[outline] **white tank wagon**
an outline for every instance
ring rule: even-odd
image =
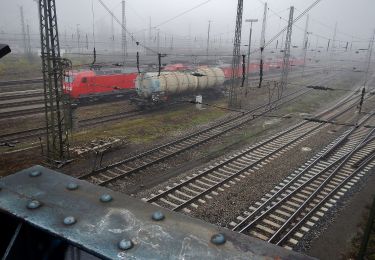
[[[140,74],[136,79],[135,84],[136,91],[139,97],[143,99],[150,99],[154,101],[157,101],[166,97],[183,93],[202,91],[214,87],[223,85],[225,79],[224,72],[219,68],[201,67],[194,71],[169,71],[161,72],[159,77],[157,72],[149,72]]]

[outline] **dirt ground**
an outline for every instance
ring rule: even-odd
[[[375,171],[372,171],[364,187],[360,191],[356,193],[348,200],[330,225],[321,234],[319,238],[312,241],[310,250],[306,253],[311,256],[324,260],[341,259],[354,259],[353,252],[358,248],[353,248],[353,239],[355,239],[357,235],[362,233],[362,230],[368,215],[368,207],[371,205],[375,195]]]

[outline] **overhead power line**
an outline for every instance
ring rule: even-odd
[[[141,43],[135,38],[131,32],[129,32],[125,26],[123,26],[122,22],[116,17],[110,9],[106,6],[102,0],[98,0],[99,2],[105,9],[113,18],[121,27],[130,37],[134,42],[138,42],[140,46],[151,52],[156,53],[154,54],[158,53],[158,52],[145,45]]]
[[[317,0],[306,9],[297,17],[293,20],[293,25],[299,20],[314,7],[322,0]],[[287,30],[288,26],[286,26],[286,27],[269,40],[265,45],[266,48],[269,45],[278,38],[281,34]]]
[[[153,27],[155,28],[159,27],[165,24],[182,16],[206,4],[211,1],[213,0],[207,0],[195,6],[175,16]]]

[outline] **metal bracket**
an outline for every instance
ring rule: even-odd
[[[262,259],[266,258],[275,259],[309,259],[308,257],[244,235],[236,233],[224,228],[218,227],[182,214],[173,212],[139,200],[48,169],[41,166],[35,166],[0,180],[0,217],[9,216],[16,221],[23,223],[23,227],[31,227],[52,237],[49,245],[51,250],[52,240],[76,247],[95,256],[106,259]],[[0,239],[4,232],[0,232]],[[0,225],[6,226],[7,222]]]

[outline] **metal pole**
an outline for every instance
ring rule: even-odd
[[[78,54],[80,51],[80,37],[79,24],[76,24],[76,29],[77,27],[76,31],[77,29],[77,42]]]
[[[156,29],[158,30],[157,35],[157,50],[159,54],[160,52],[160,29]]]
[[[114,29],[114,19],[112,15],[111,17],[111,41],[112,45],[111,43],[112,47],[111,45],[112,49],[111,52],[113,53],[115,48],[115,44]]]
[[[208,58],[209,50],[210,36],[210,32],[211,22],[209,19],[208,24],[208,31],[207,42],[207,46],[206,50],[207,60]]]
[[[282,69],[281,86],[281,91],[278,98],[281,98],[284,89],[287,87],[288,83],[288,78],[290,63],[290,59],[289,61],[290,55],[291,40],[293,24],[294,7],[292,6],[291,5],[290,11],[288,25],[286,37],[285,41],[285,45],[283,63]]]
[[[23,6],[20,6],[21,25],[22,29],[23,43],[24,51],[24,55],[27,55],[28,53],[27,43],[26,36],[26,32],[24,19]]]
[[[47,144],[46,149],[48,159],[63,161],[69,157],[69,132],[70,128],[69,119],[70,111],[69,113],[70,104],[64,94],[63,85],[63,73],[64,65],[60,56],[60,48],[57,24],[55,0],[38,0],[40,26],[41,46],[42,69],[44,85],[44,93],[46,124],[46,140]]]
[[[260,59],[260,69],[259,76],[260,74],[259,83],[259,88],[262,86],[263,76],[264,55],[265,43],[265,34],[267,18],[267,12],[268,8],[267,7],[267,3],[265,3],[264,7],[264,11],[262,28],[260,44],[260,52],[261,50]]]
[[[263,16],[262,29],[260,43],[261,48],[263,47],[264,49],[265,43],[265,35],[267,19],[267,12],[268,8],[267,5],[267,1],[264,6],[264,12]]]
[[[149,18],[149,43],[150,47],[152,43],[152,28],[151,19],[151,15]]]
[[[251,22],[250,29],[249,41],[248,45],[248,49],[247,66],[247,70],[246,75],[247,75],[246,79],[247,77],[247,81],[246,83],[248,87],[249,83],[249,79],[250,65],[250,58],[251,46],[252,30],[252,26],[253,22]]]
[[[30,33],[29,24],[27,24],[27,51],[29,59],[31,59],[31,46]]]
[[[369,48],[367,67],[366,71],[364,87],[366,87],[367,82],[368,80],[368,76],[371,63],[372,54],[373,48],[375,37],[375,29],[372,37],[372,38],[370,42],[370,46]]]
[[[336,40],[337,30],[337,23],[336,21],[335,25],[333,37],[332,42],[330,57],[330,59],[329,63],[330,69],[329,71],[332,71],[333,67],[334,69],[335,62],[332,61],[333,59],[334,54],[336,46],[335,44]]]
[[[248,50],[247,65],[246,80],[246,84],[248,87],[249,83],[249,79],[250,63],[250,56],[251,50],[252,34],[252,29],[253,23],[259,21],[256,19],[249,19],[245,21],[248,22],[250,22],[250,30],[249,37]]]
[[[306,19],[306,23],[304,37],[302,45],[303,55],[304,60],[302,74],[302,78],[304,75],[305,69],[306,63],[305,65],[306,61],[307,49],[308,49],[307,44],[308,46],[308,33],[309,19],[309,15],[307,15]]]
[[[239,74],[240,52],[241,39],[242,25],[243,4],[243,0],[238,0],[237,9],[236,21],[235,34],[233,45],[232,71],[231,84],[229,92],[229,106],[232,107],[236,107],[239,105],[238,98],[238,80]]]
[[[123,66],[125,66],[125,64],[127,53],[127,47],[126,30],[126,24],[125,7],[125,1],[123,0],[122,3],[122,48],[123,62]]]

